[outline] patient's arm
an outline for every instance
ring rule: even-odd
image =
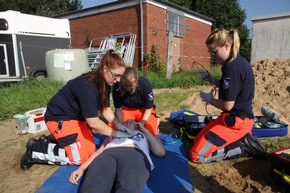
[[[158,139],[158,138],[151,134],[141,123],[137,122],[136,125],[139,130],[145,134],[147,138],[149,143],[149,147],[153,154],[159,157],[164,157],[166,153],[166,152],[163,145]]]
[[[70,177],[69,178],[69,182],[73,184],[77,184],[78,180],[80,179],[84,172],[90,164],[97,156],[101,154],[107,144],[110,140],[110,137],[107,137],[103,142],[99,149],[90,156],[86,162],[81,165],[78,169],[71,173]]]

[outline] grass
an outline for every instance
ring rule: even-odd
[[[46,107],[47,104],[51,97],[64,85],[62,82],[54,81],[47,79],[40,80],[27,80],[10,84],[10,85],[5,87],[1,87],[0,98],[1,98],[0,103],[1,109],[0,116],[0,120],[5,120],[11,118],[16,114],[22,114],[27,111],[30,110],[42,107]]]
[[[202,81],[198,72],[195,68],[191,70],[178,72],[176,73],[172,73],[171,77],[170,79],[166,79],[165,75],[154,73],[149,73],[145,75],[149,80],[151,83],[153,88],[157,89],[158,88],[188,88],[197,85],[208,85],[208,82]],[[220,66],[215,66],[207,70],[211,73],[210,74],[216,77],[221,77],[221,73]]]
[[[50,99],[64,84],[63,82],[56,81],[48,79],[42,79],[40,80],[28,80],[12,83],[8,86],[4,86],[0,87],[0,107],[1,105],[0,119],[1,121],[12,118],[16,114],[22,114],[30,110],[47,106],[47,104]],[[197,71],[192,70],[190,71],[184,71],[177,73],[173,73],[170,79],[166,79],[164,74],[164,76],[154,73],[149,73],[143,76],[148,78],[152,85],[153,89],[160,88],[187,88],[192,87],[196,85],[200,85],[207,84],[201,80]],[[155,95],[155,103],[158,104],[158,109],[161,110],[173,111],[177,106],[181,109],[187,109],[188,105],[180,106],[180,102],[187,98],[191,93],[188,91],[184,91],[180,93],[161,93]],[[210,72],[215,75],[219,76],[220,72],[219,68],[212,68]]]
[[[161,112],[170,112],[176,111],[180,109],[187,109],[190,107],[186,105],[183,105],[181,102],[185,100],[187,98],[192,94],[192,91],[191,91],[184,90],[177,93],[178,92],[163,92],[155,95],[155,99],[154,97],[155,103],[158,107],[158,111],[162,113],[159,115],[161,116],[165,115]]]

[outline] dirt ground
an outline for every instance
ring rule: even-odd
[[[279,184],[271,177],[271,161],[270,157],[265,160],[257,160],[250,158],[242,158],[206,164],[194,164],[189,161],[189,166],[192,180],[192,184],[196,193],[212,193],[210,192],[222,193],[233,192],[238,193],[243,192],[248,193],[257,192],[270,193],[289,192],[290,186],[286,187]],[[30,137],[38,138],[42,134],[48,134],[48,130],[36,134],[16,135],[16,124],[14,119],[9,120],[0,122],[0,161],[1,165],[0,170],[0,193],[8,193],[17,192],[22,193],[35,192],[44,182],[58,167],[50,165],[34,165],[29,171],[21,171],[19,165],[21,157],[25,150],[25,144]],[[254,111],[255,115],[261,115],[260,108],[266,106],[280,113],[290,120],[290,103],[289,99],[290,91],[290,59],[284,60],[273,59],[269,60],[261,61],[253,65],[256,81],[256,86],[254,104]],[[284,137],[260,140],[266,146],[269,156],[276,148],[286,147],[290,146],[282,143],[283,140],[290,141],[289,135]],[[191,96],[183,102],[190,105],[190,109],[201,114],[206,114],[204,103],[201,102],[198,94],[193,92]],[[171,112],[158,112],[163,114],[161,121],[161,132],[174,129],[171,123],[164,121],[169,118]],[[212,114],[217,114],[220,112],[212,107],[208,106],[208,112]],[[194,90],[198,89],[208,90],[212,87],[202,87],[198,88],[191,88]],[[185,141],[187,151],[192,145]],[[170,92],[178,92],[178,89],[171,89]]]

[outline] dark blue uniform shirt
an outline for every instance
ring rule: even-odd
[[[114,84],[113,89],[113,99],[115,108],[120,108],[124,106],[128,108],[136,108],[136,109],[144,107],[148,109],[152,108],[154,104],[154,97],[152,87],[149,81],[144,77],[139,77],[137,85],[135,92],[131,94],[127,92],[126,91],[124,97],[120,97],[120,93],[118,89],[120,85],[120,83],[118,83]]]
[[[51,120],[57,121],[60,120],[74,120],[85,121],[85,117],[86,118],[98,117],[99,98],[99,94],[98,89],[95,83],[89,82],[86,78],[78,77],[67,82],[67,84],[57,93],[52,97],[48,104],[45,116],[46,121]]]
[[[252,101],[254,97],[254,91],[255,83],[254,74],[251,66],[249,62],[245,58],[238,54],[237,58],[230,62],[223,65],[222,70],[222,77],[220,81],[219,92],[219,99],[222,99],[226,101],[235,101],[235,104],[232,110],[242,111],[249,114],[252,114]]]

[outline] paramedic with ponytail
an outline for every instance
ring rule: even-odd
[[[92,134],[90,130],[94,131],[107,136],[120,137],[131,137],[131,131],[127,128],[119,123],[109,105],[110,86],[118,82],[124,73],[126,66],[122,58],[112,50],[108,50],[102,59],[100,64],[96,70],[86,73],[67,82],[67,84],[52,97],[47,106],[45,117],[47,127],[53,137],[48,137],[43,135],[38,139],[31,138],[26,145],[26,151],[22,157],[20,165],[21,169],[24,170],[31,168],[34,163],[69,165],[81,165],[95,152],[96,148]],[[117,131],[108,126],[100,117],[104,118],[108,122],[117,126]]]
[[[121,79],[119,83],[115,84],[113,87],[113,99],[115,108],[115,112],[116,116],[120,122],[124,122],[127,120],[135,120],[141,122],[143,126],[149,130],[153,135],[157,135],[159,130],[158,123],[158,116],[156,115],[154,101],[154,96],[151,84],[145,77],[139,77],[137,70],[131,67],[127,67],[124,74]]]
[[[222,111],[218,118],[208,123],[197,135],[194,140],[193,146],[190,151],[190,159],[196,163],[203,163],[212,162],[249,155],[254,157],[261,158],[265,153],[264,148],[257,139],[250,134],[254,124],[254,117],[252,109],[252,103],[254,96],[254,91],[255,81],[253,71],[249,62],[239,54],[240,42],[237,30],[216,29],[208,37],[206,41],[206,45],[210,53],[222,67],[222,78],[218,80],[205,71],[200,71],[201,79],[209,81],[218,88],[218,98],[214,98],[212,89],[209,93],[200,91],[200,96],[203,101],[221,110]]]

